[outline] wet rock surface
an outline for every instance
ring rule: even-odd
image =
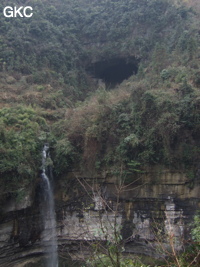
[[[66,176],[59,179],[56,184],[55,191],[58,246],[59,246],[59,253],[67,253],[70,251],[78,251],[82,243],[94,240],[99,240],[104,241],[111,238],[113,233],[112,225],[115,221],[119,225],[124,244],[125,252],[137,254],[143,254],[148,256],[159,257],[158,249],[156,249],[157,241],[156,233],[159,227],[163,237],[163,242],[167,248],[166,234],[172,230],[177,240],[176,248],[180,249],[182,245],[181,240],[186,239],[190,239],[190,227],[194,215],[200,204],[200,185],[197,178],[193,188],[187,187],[187,178],[183,173],[166,170],[160,173],[154,172],[142,174],[140,180],[135,184],[129,186],[119,194],[117,202],[116,193],[116,185],[113,177],[109,176],[102,178],[87,177],[79,173],[78,181],[71,183],[70,180],[74,177],[70,173]],[[45,257],[45,247],[48,243],[42,244],[41,239],[43,228],[40,207],[38,199],[39,193],[38,186],[31,205],[17,210],[7,208],[2,212],[0,222],[0,266],[37,266],[36,262]],[[79,181],[85,181],[90,185],[93,180],[93,187],[83,188]],[[98,229],[101,229],[101,223],[106,228],[107,234],[103,235]]]

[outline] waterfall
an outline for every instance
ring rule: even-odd
[[[49,152],[48,154],[49,147],[46,143],[43,148],[42,155],[42,173],[43,193],[42,214],[43,222],[44,224],[43,241],[47,249],[46,250],[48,254],[47,262],[46,266],[49,267],[58,267],[58,260],[57,245],[56,224],[55,214],[54,201],[53,194],[46,168],[46,161],[49,157]]]

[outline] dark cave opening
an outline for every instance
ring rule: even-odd
[[[105,84],[107,88],[112,88],[121,83],[126,79],[128,79],[131,75],[136,74],[137,74],[138,68],[138,60],[133,57],[127,59],[125,58],[116,58],[108,60],[100,61],[93,63],[88,69],[88,70],[92,75],[93,77],[97,79],[101,79]]]

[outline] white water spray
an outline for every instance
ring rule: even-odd
[[[42,155],[42,175],[44,194],[44,200],[42,213],[44,225],[43,240],[47,249],[48,256],[47,261],[47,267],[58,267],[58,260],[57,245],[56,224],[55,214],[54,201],[53,194],[50,182],[48,177],[46,173],[46,160],[48,157],[48,151],[49,147],[46,143],[43,148]]]

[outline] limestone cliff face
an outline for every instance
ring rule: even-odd
[[[132,252],[155,257],[160,257],[157,247],[158,229],[160,229],[163,239],[162,241],[166,249],[169,245],[165,237],[172,232],[176,240],[176,248],[180,249],[182,245],[182,240],[190,238],[190,224],[196,211],[200,206],[200,183],[197,176],[192,185],[184,173],[178,171],[174,172],[157,168],[154,168],[132,178],[133,182],[129,186],[124,186],[120,189],[116,185],[116,179],[108,174],[97,177],[91,177],[78,173],[69,173],[58,180],[55,184],[55,192],[57,227],[57,231],[59,250],[62,255],[70,251],[75,251],[79,249],[79,245],[90,240],[112,240],[113,236],[113,225],[116,224],[120,231],[124,241],[123,245],[126,252]],[[35,194],[28,192],[25,200],[16,204],[11,200],[2,205],[2,211],[0,223],[0,266],[39,266],[45,256],[45,245],[41,240],[43,228],[40,211],[40,186],[35,189]]]

